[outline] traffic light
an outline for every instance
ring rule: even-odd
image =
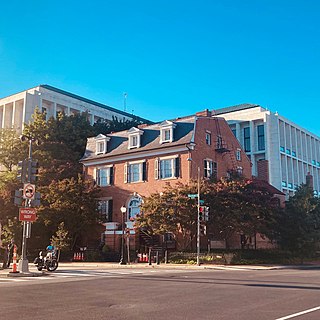
[[[38,179],[38,172],[39,164],[37,160],[29,160],[28,169],[28,178],[29,182],[33,183],[37,181]]]
[[[27,180],[27,176],[28,162],[27,160],[23,160],[18,162],[17,176],[17,180],[23,183],[25,183]]]
[[[210,207],[206,206],[204,208],[204,219],[205,221],[209,221],[210,219]]]
[[[204,217],[204,213],[205,207],[204,206],[200,206],[199,209],[199,221],[202,221]]]
[[[22,192],[23,194],[22,190],[15,190],[14,193],[14,205],[19,206],[23,205],[22,204]]]
[[[41,196],[40,192],[35,192],[34,199],[30,200],[30,204],[32,208],[41,206],[40,205],[40,202]]]

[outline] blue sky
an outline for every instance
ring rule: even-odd
[[[48,1],[44,0],[15,1],[1,2],[0,37],[0,98],[40,84],[49,84],[70,92],[98,101],[123,110],[123,93],[127,92],[127,111],[155,121],[191,114],[206,108],[215,109],[247,102],[261,105],[284,116],[320,136],[320,103],[319,86],[320,64],[320,1],[314,0],[289,1],[283,0],[163,0],[159,1],[83,0]]]

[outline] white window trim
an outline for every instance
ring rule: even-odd
[[[123,182],[128,183],[139,183],[144,182],[143,177],[143,164],[146,163],[146,160],[137,160],[139,161],[135,161],[127,162],[124,167],[125,173],[124,172],[125,181]],[[134,165],[137,164],[139,165],[139,180],[137,181],[129,181],[129,174],[128,170],[130,165]]]
[[[161,180],[177,179],[176,175],[175,177],[176,165],[176,161],[175,161],[178,156],[175,156],[171,157],[163,157],[158,159],[158,179]],[[161,161],[165,161],[167,160],[171,160],[172,164],[171,176],[169,177],[162,178],[161,175],[161,169],[162,171],[161,165]]]
[[[129,136],[129,143],[128,147],[129,149],[138,148],[140,147],[140,135],[138,134],[133,134]],[[133,145],[134,138],[137,138],[137,144],[135,145]]]
[[[107,153],[107,143],[110,139],[110,137],[107,137],[103,135],[99,135],[96,139],[96,155],[103,154]],[[98,145],[101,145],[99,144],[103,144],[103,146],[102,151],[98,151]]]
[[[208,145],[212,145],[212,136],[211,131],[207,130],[206,130],[205,136],[206,144]],[[208,134],[210,138],[209,139],[209,143],[207,143],[207,136]]]
[[[241,149],[239,148],[237,148],[236,153],[236,159],[237,161],[241,161]]]
[[[109,186],[111,185],[111,181],[110,168],[113,168],[113,165],[108,165],[106,166],[100,166],[96,168],[95,169],[95,180],[98,186],[105,187]],[[101,185],[100,181],[98,180],[100,180],[98,176],[98,172],[99,170],[103,170],[105,169],[109,169],[108,172],[108,180],[106,185]]]
[[[204,159],[204,162],[205,160],[208,164],[209,162],[209,169],[208,167],[204,168],[207,173],[209,172],[210,173],[209,176],[206,177],[209,178],[212,176],[213,172],[213,160],[208,158]]]
[[[172,122],[168,121],[166,121],[161,124],[160,125],[160,144],[169,142],[173,142],[173,130],[176,126],[177,125]],[[165,133],[168,129],[170,132],[170,139],[165,139]]]
[[[141,144],[141,136],[143,133],[143,131],[134,127],[128,131],[128,149],[140,148]],[[135,145],[132,144],[134,136],[135,137],[137,138],[137,144]]]

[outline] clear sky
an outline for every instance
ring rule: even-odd
[[[261,105],[280,114],[320,136],[320,92],[319,88],[320,66],[320,0],[164,0],[158,1],[130,0],[53,0],[16,0],[12,1],[1,1],[0,38],[0,98],[42,84],[47,84],[123,110],[123,94],[127,92],[127,111],[154,121],[160,121],[194,113],[204,109],[215,109],[247,102]]]

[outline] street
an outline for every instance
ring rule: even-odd
[[[1,318],[8,320],[20,318],[25,320],[50,319],[165,319],[263,320],[283,320],[287,319],[316,320],[320,319],[320,282],[318,269],[311,269],[243,270],[235,270],[231,268],[220,269],[172,268],[140,267],[130,268],[90,267],[62,267],[48,276],[30,277],[0,278],[1,302],[0,301]]]

